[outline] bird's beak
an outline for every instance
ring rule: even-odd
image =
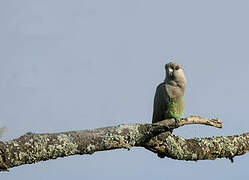
[[[173,70],[170,66],[168,69],[169,75],[172,80],[173,77]]]

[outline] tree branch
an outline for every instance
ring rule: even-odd
[[[143,147],[157,154],[161,157],[167,157],[180,160],[194,160],[192,161],[208,159],[225,158],[233,159],[234,156],[241,155],[249,151],[249,134],[247,133],[239,135],[224,137],[204,138],[184,139],[183,137],[171,135],[171,130],[187,124],[203,124],[221,128],[222,126],[222,121],[215,119],[208,119],[197,116],[189,116],[191,117],[184,118],[179,122],[174,119],[169,119],[157,124],[124,124],[116,126],[102,128],[91,130],[87,130],[66,132],[47,134],[42,134],[28,133],[16,139],[8,141],[0,142],[0,170],[4,171],[10,168],[25,164],[29,164],[41,161],[79,154],[91,154],[97,151],[103,151],[121,148],[129,149],[134,146]]]
[[[181,126],[185,125],[194,124],[199,124],[211,126],[218,128],[222,128],[222,120],[209,118],[204,118],[200,116],[188,116],[190,117],[183,118],[178,122],[175,121],[177,120],[173,118],[169,119],[166,119],[166,120],[155,123],[154,124],[160,125],[164,125],[169,127],[170,128],[174,129]]]

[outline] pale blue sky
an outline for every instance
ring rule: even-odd
[[[224,121],[224,126],[223,130],[200,126],[188,126],[177,129],[173,133],[186,137],[228,135],[238,134],[249,130],[248,112],[249,42],[249,1],[213,0],[205,1],[195,0],[183,1],[157,0],[153,1],[143,0],[105,0],[75,0],[71,1],[61,0],[21,0],[0,1],[0,126],[8,126],[8,132],[4,135],[3,140],[13,139],[20,136],[29,131],[40,133],[45,132],[55,132],[94,128],[136,122],[147,123],[151,122],[153,98],[156,86],[164,79],[164,64],[173,60],[179,62],[184,68],[187,76],[188,84],[186,95],[187,105],[185,115],[200,115],[206,117],[218,117]],[[210,161],[187,162],[168,159],[160,159],[154,154],[142,148],[134,148],[130,151],[124,150],[101,152],[90,155],[75,156],[28,165],[20,166],[0,175],[6,180],[21,179],[31,180],[80,178],[93,180],[102,179],[179,179],[186,178],[207,180],[212,179],[244,179],[249,178],[248,166],[249,154],[235,158],[233,165],[226,159]]]

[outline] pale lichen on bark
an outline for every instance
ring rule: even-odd
[[[159,157],[167,157],[180,160],[188,160],[192,161],[210,159],[210,160],[218,158],[228,158],[232,160],[234,156],[241,155],[249,151],[249,134],[247,133],[239,135],[223,137],[201,138],[186,139],[182,137],[173,135],[171,133],[172,129],[188,124],[203,124],[221,128],[223,123],[219,120],[202,118],[198,116],[194,117],[185,118],[179,123],[174,119],[169,119],[156,124],[127,124],[91,130],[86,130],[66,132],[46,134],[42,134],[28,133],[16,139],[8,141],[0,142],[0,171],[7,170],[7,168],[15,167],[25,164],[29,164],[41,161],[79,154],[91,154],[97,151],[103,151],[121,148],[129,149],[134,146],[140,147],[144,147],[152,152],[157,153]]]
[[[174,159],[181,160],[191,160],[189,161],[206,160],[206,159],[213,160],[219,158],[227,158],[233,160],[233,156],[243,155],[249,151],[249,133],[239,135],[231,136],[224,137],[226,136],[208,138],[204,138],[184,139],[183,137],[177,136],[172,135],[172,136],[165,137],[163,134],[151,139],[149,143],[147,144],[146,148],[152,151],[157,153],[161,158],[166,156]],[[164,138],[160,136],[164,136],[165,141],[159,140]]]
[[[5,159],[8,167],[12,167],[17,166],[24,164],[29,164],[43,160],[54,159],[58,157],[61,157],[76,154],[77,152],[77,145],[69,135],[65,134],[37,134],[29,133],[17,139],[11,141],[1,142],[1,150],[4,150]]]

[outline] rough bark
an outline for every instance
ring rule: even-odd
[[[242,155],[249,151],[249,133],[238,135],[223,137],[184,139],[183,137],[172,135],[171,131],[176,128],[188,124],[201,124],[213,126],[218,128],[222,128],[222,121],[215,119],[207,119],[196,116],[192,116],[183,119],[179,122],[174,119],[170,119],[154,124],[124,124],[116,126],[102,128],[91,130],[87,130],[66,132],[47,134],[42,134],[28,133],[16,139],[2,142],[0,142],[0,170],[5,172],[9,168],[18,166],[56,158],[79,154],[91,154],[97,151],[103,151],[121,148],[129,149],[134,146],[143,147],[153,152],[158,154],[159,157],[167,157],[180,160],[190,160],[192,161],[210,159],[211,160],[218,158],[228,158],[232,160],[234,156]]]

